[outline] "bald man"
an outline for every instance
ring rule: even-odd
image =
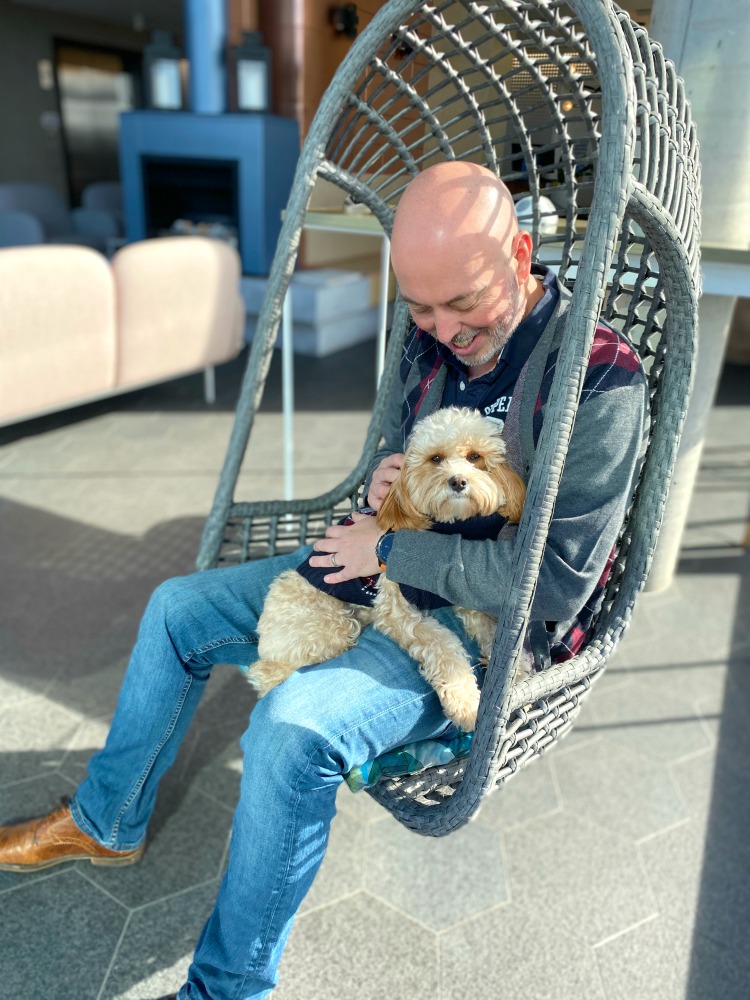
[[[145,613],[105,748],[90,761],[88,774],[71,801],[43,818],[0,828],[0,869],[26,873],[80,858],[101,865],[129,865],[141,857],[160,779],[173,761],[215,663],[248,665],[255,659],[256,627],[266,591],[276,575],[308,558],[334,583],[377,574],[382,566],[390,579],[436,594],[447,606],[432,612],[476,654],[449,605],[497,611],[506,584],[511,550],[507,529],[489,541],[407,530],[382,535],[371,517],[355,514],[352,526],[332,526],[312,550],[167,581],[156,590]],[[356,647],[334,661],[300,669],[256,704],[241,742],[244,764],[227,868],[214,909],[201,934],[180,1000],[266,998],[276,984],[278,964],[296,912],[323,859],[338,788],[347,772],[401,744],[457,733],[413,661],[387,637],[367,628]],[[504,424],[511,461],[526,479],[533,462],[569,298],[550,271],[533,265],[530,235],[518,228],[509,192],[492,173],[476,165],[454,162],[426,169],[406,188],[396,213],[392,244],[394,272],[415,322],[404,343],[401,379],[390,401],[383,440],[365,487],[368,501],[376,509],[398,473],[410,427],[436,408],[453,404],[469,406]],[[606,326],[598,327],[532,611],[536,666],[573,655],[582,645],[601,596],[609,559],[630,496],[645,424],[647,391],[637,355],[625,340]]]
[[[416,177],[405,190],[395,215],[391,246],[392,264],[401,295],[408,305],[416,327],[435,338],[452,372],[457,373],[459,392],[450,391],[450,400],[441,399],[441,405],[475,406],[478,396],[465,383],[483,379],[497,384],[494,373],[500,355],[515,330],[544,297],[543,273],[532,274],[532,244],[530,234],[519,229],[511,196],[506,186],[492,172],[476,164],[453,161],[431,167]],[[333,555],[341,569],[324,577],[331,584],[378,573],[378,560],[374,554],[379,532],[371,518],[358,514],[359,524],[352,530],[335,526],[313,548],[324,555],[310,559],[312,567],[323,568]],[[376,510],[400,468],[403,456],[401,448],[385,456],[369,482],[368,503]],[[506,378],[501,387],[509,392],[491,392],[496,409],[486,414],[501,420],[510,404],[512,386]],[[395,403],[400,409],[402,392]]]

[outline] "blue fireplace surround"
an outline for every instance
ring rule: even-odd
[[[189,112],[137,111],[123,114],[120,119],[120,160],[127,240],[134,241],[158,235],[176,220],[169,213],[196,221],[220,221],[237,228],[243,274],[267,275],[280,230],[281,214],[286,205],[299,153],[299,133],[296,121],[271,115],[255,114],[196,114]]]

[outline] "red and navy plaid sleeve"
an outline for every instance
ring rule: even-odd
[[[592,398],[613,389],[629,386],[636,380],[642,377],[642,368],[640,358],[635,348],[624,335],[620,334],[604,323],[599,323],[596,329],[579,405],[583,405]],[[535,407],[533,433],[536,446],[543,421],[543,413],[547,403],[556,365],[558,350],[550,353],[542,383]]]

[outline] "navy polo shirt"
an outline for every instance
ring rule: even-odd
[[[444,344],[438,344],[438,349],[447,366],[447,375],[442,400],[442,407],[452,406],[467,407],[476,410],[503,426],[519,374],[542,334],[557,304],[559,294],[554,273],[542,265],[532,265],[532,273],[543,281],[544,293],[531,312],[519,325],[505,345],[493,370],[469,381],[467,367]]]

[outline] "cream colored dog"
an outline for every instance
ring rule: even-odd
[[[480,692],[466,651],[454,633],[407,601],[397,584],[388,580],[383,572],[377,578],[372,608],[345,602],[318,589],[295,570],[283,572],[271,585],[258,626],[258,660],[251,669],[249,679],[262,696],[299,667],[328,661],[355,645],[363,625],[370,624],[397,642],[419,665],[420,672],[436,691],[445,714],[464,731],[474,730]],[[513,523],[519,520],[525,496],[523,481],[507,464],[505,444],[495,423],[472,410],[451,407],[439,410],[415,425],[409,440],[401,470],[377,513],[377,523],[383,530],[426,529],[436,522],[451,522],[500,513]],[[485,664],[490,653],[497,621],[486,613],[456,608],[467,632],[478,641]]]

